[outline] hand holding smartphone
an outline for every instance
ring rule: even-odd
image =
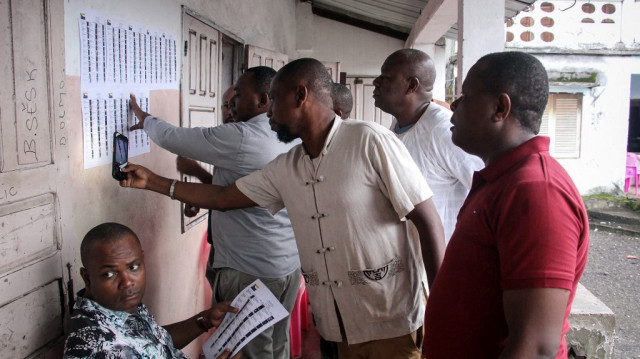
[[[121,181],[127,179],[127,173],[120,171],[127,165],[128,161],[128,138],[125,136],[115,131],[113,139],[113,148],[112,171],[112,175],[115,180]]]

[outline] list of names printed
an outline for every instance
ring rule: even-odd
[[[203,351],[207,359],[218,358],[228,348],[231,352],[231,356],[235,355],[251,340],[260,333],[284,318],[289,314],[266,286],[258,279],[246,288],[232,301],[231,305],[239,309],[238,313],[227,313],[221,324],[203,346]]]
[[[129,129],[136,121],[129,108],[129,93],[135,93],[140,106],[145,112],[149,112],[149,91],[155,89],[178,88],[177,73],[177,41],[172,34],[138,25],[134,25],[92,12],[80,12],[78,20],[80,39],[80,46],[84,156],[84,169],[111,163],[113,133],[117,131],[129,138],[129,156],[132,157],[150,151],[149,137],[142,131],[136,131],[129,133]]]

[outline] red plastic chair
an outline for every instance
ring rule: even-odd
[[[628,193],[632,178],[635,185],[635,196],[639,195],[638,194],[638,183],[640,179],[640,174],[637,167],[638,158],[635,153],[627,153],[626,162],[625,180],[625,184],[624,188],[625,194],[629,194]]]
[[[302,357],[302,330],[306,330],[308,327],[308,296],[304,279],[305,278],[301,276],[300,286],[297,295],[294,307],[291,313],[290,324],[290,358],[294,359]]]

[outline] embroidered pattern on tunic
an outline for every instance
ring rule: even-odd
[[[360,270],[358,271],[354,270],[348,271],[349,280],[352,285],[367,285],[373,282],[382,280],[387,277],[392,277],[405,270],[404,264],[399,257],[395,257],[391,262],[381,267],[372,269]]]
[[[304,277],[305,283],[308,286],[316,286],[320,284],[319,277],[317,272],[311,272],[307,273],[302,273],[303,277]]]

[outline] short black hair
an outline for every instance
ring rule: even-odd
[[[89,254],[94,245],[100,243],[110,243],[118,241],[129,235],[134,238],[140,246],[140,242],[136,234],[128,227],[118,223],[107,222],[99,225],[91,229],[84,237],[81,244],[81,262],[85,268],[89,260]]]
[[[265,66],[255,66],[257,67],[252,67],[245,70],[245,73],[253,73],[253,88],[256,93],[260,94],[269,92],[270,85],[272,80],[276,73],[275,69]]]
[[[333,81],[326,67],[318,60],[311,58],[301,58],[290,62],[281,68],[278,72],[278,76],[279,80],[285,79],[290,80],[294,79],[300,81],[323,102],[324,102],[333,108],[332,93]]]
[[[333,83],[332,88],[332,94],[333,104],[334,110],[340,110],[345,118],[349,117],[353,107],[353,98],[350,90],[344,85],[340,83]]]
[[[548,100],[549,90],[548,76],[545,68],[537,58],[527,53],[515,51],[488,54],[478,60],[477,65],[484,65],[478,73],[486,90],[493,94],[507,93],[511,101],[511,112],[523,127],[535,135],[539,133],[542,117]]]

